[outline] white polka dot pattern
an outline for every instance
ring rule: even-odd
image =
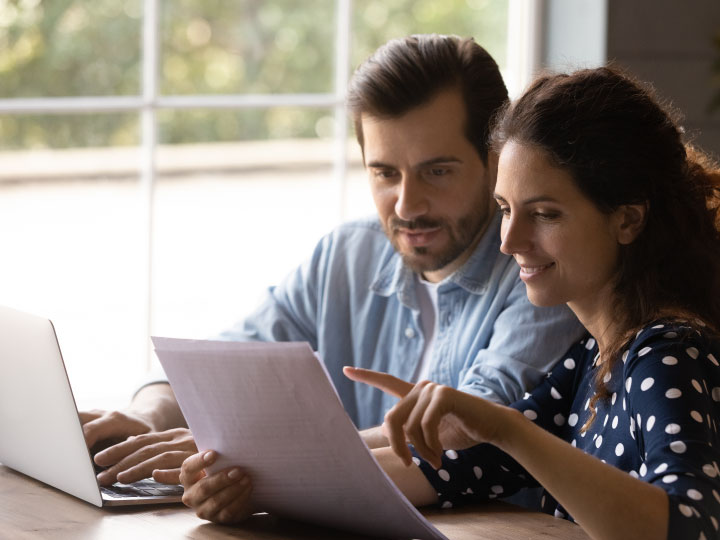
[[[655,380],[651,377],[646,377],[642,382],[640,388],[642,391],[646,391],[653,387],[654,381]]]
[[[674,441],[670,443],[670,449],[674,452],[678,454],[686,453],[687,448],[686,444],[682,441]]]
[[[542,427],[564,438],[574,447],[624,471],[639,481],[651,482],[669,493],[671,518],[668,538],[717,538],[720,512],[720,449],[701,444],[703,436],[720,444],[720,436],[717,431],[720,420],[720,342],[712,342],[680,325],[663,322],[645,328],[621,353],[622,361],[613,363],[603,380],[609,392],[608,399],[600,399],[593,405],[596,409],[595,420],[586,431],[581,429],[590,416],[589,406],[594,375],[597,369],[593,364],[598,356],[597,343],[591,338],[568,351],[557,368],[528,396],[514,405],[522,414]],[[510,495],[526,483],[528,478],[515,473],[517,465],[507,462],[508,457],[493,445],[480,445],[467,450],[443,452],[443,467],[437,470],[425,463],[419,466],[438,493],[441,503],[476,497],[493,499]],[[547,495],[542,504],[544,511],[566,518],[568,514]]]
[[[690,507],[684,504],[680,504],[679,507],[680,512],[686,517],[692,517],[693,513]]]

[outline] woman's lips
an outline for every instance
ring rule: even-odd
[[[535,265],[520,264],[520,278],[524,281],[538,276],[542,274],[555,265],[555,262],[541,265],[533,264]]]

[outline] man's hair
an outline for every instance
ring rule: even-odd
[[[428,102],[443,90],[457,89],[461,94],[466,108],[465,135],[483,160],[487,164],[489,127],[493,116],[508,101],[508,94],[497,64],[487,51],[470,38],[431,34],[394,39],[382,46],[355,71],[349,86],[348,105],[352,115],[359,144],[364,150],[364,141],[360,116],[365,114],[380,118],[396,118]]]
[[[576,186],[600,211],[608,214],[625,204],[646,204],[647,211],[643,230],[631,244],[621,246],[614,288],[614,319],[621,331],[621,337],[608,347],[596,375],[598,391],[591,401],[591,423],[596,413],[595,402],[610,393],[603,380],[616,363],[620,352],[642,327],[668,313],[684,319],[700,318],[715,331],[720,331],[720,169],[705,155],[683,141],[683,130],[654,95],[654,91],[613,67],[604,67],[538,78],[516,102],[499,115],[492,136],[493,147],[497,153],[507,141],[540,148],[556,166],[569,172]]]

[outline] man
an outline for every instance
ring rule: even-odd
[[[499,253],[500,216],[493,198],[497,157],[488,150],[487,137],[492,116],[507,102],[507,93],[495,61],[473,40],[427,34],[395,40],[383,46],[355,72],[350,86],[349,103],[379,219],[349,223],[340,227],[321,240],[310,259],[269,292],[263,304],[249,318],[220,336],[229,340],[306,341],[319,352],[348,412],[371,448],[388,444],[378,427],[395,400],[365,385],[356,385],[342,375],[342,366],[350,365],[388,372],[409,382],[427,378],[504,404],[515,400],[538,382],[581,333],[581,326],[566,308],[535,308],[529,303],[514,260]],[[111,467],[97,477],[102,484],[134,481],[152,474],[158,481],[177,482],[181,460],[197,451],[187,429],[164,430],[185,424],[168,384],[154,384],[141,389],[126,412],[84,414],[86,437],[90,446],[103,439],[136,436],[95,455],[96,463]]]

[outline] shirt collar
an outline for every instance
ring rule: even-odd
[[[466,262],[455,272],[446,278],[439,286],[438,292],[442,293],[457,286],[461,287],[471,294],[484,294],[487,289],[494,264],[492,263],[499,255],[501,214],[496,212],[474,251]],[[370,288],[373,292],[382,296],[390,296],[396,293],[402,303],[412,309],[419,309],[415,291],[417,282],[415,272],[404,264],[400,255],[396,252],[387,261],[377,269],[375,278]]]

